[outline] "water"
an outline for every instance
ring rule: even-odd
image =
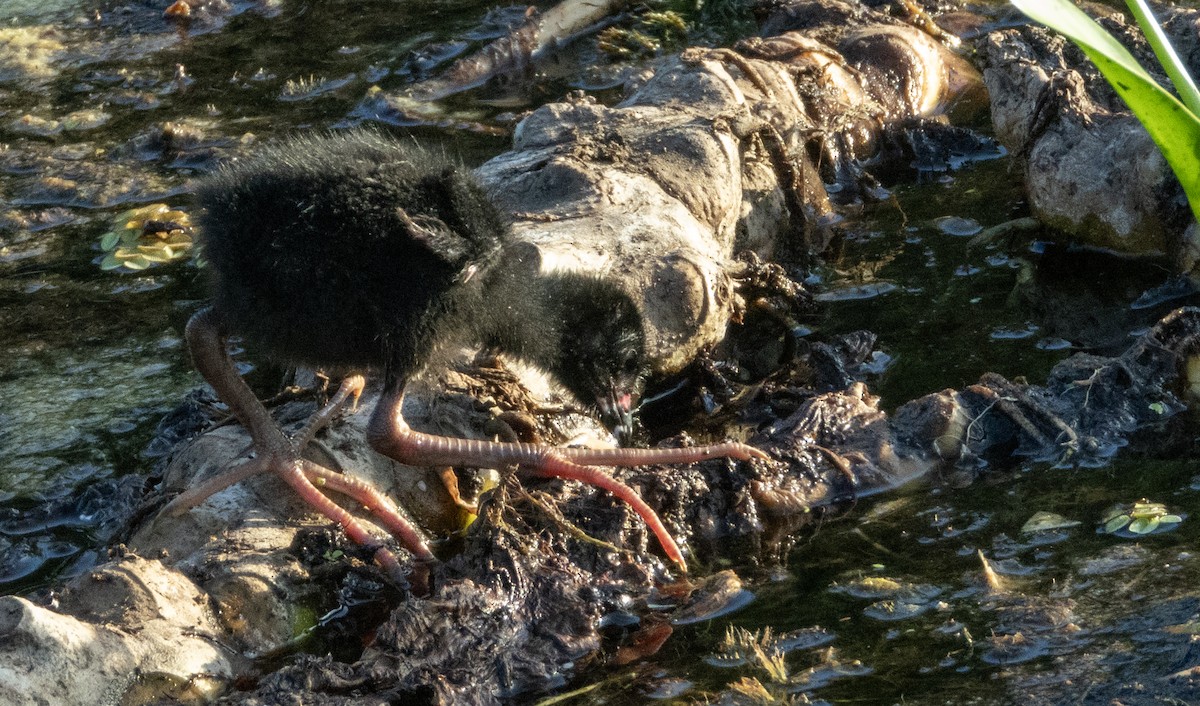
[[[199,383],[182,344],[182,327],[203,296],[196,264],[187,261],[140,272],[101,272],[99,239],[129,207],[160,202],[188,210],[188,180],[212,166],[235,145],[298,129],[343,123],[372,85],[394,86],[407,80],[394,76],[414,46],[474,25],[485,9],[476,3],[397,6],[393,3],[330,3],[288,8],[269,3],[236,5],[233,16],[194,21],[185,33],[161,18],[161,8],[136,3],[120,8],[76,2],[5,4],[0,14],[0,291],[0,556],[0,591],[23,592],[87,568],[95,559],[86,548],[110,535],[103,516],[86,514],[74,500],[84,489],[97,488],[114,513],[130,501],[133,478],[120,485],[119,478],[151,471],[157,459],[144,451],[158,420]],[[503,148],[500,141],[428,129],[422,135],[476,161]],[[175,144],[164,144],[160,137],[167,122],[183,127]],[[40,531],[24,526],[31,507],[43,511]]]
[[[181,343],[182,326],[201,298],[196,265],[184,262],[136,273],[102,273],[98,241],[117,215],[132,206],[160,201],[187,210],[187,182],[242,142],[351,122],[364,115],[371,86],[396,89],[427,69],[410,51],[475,27],[489,7],[480,2],[352,2],[236,4],[233,16],[178,31],[148,3],[120,9],[76,2],[5,3],[0,13],[0,38],[28,48],[21,63],[0,59],[0,295],[0,591],[21,594],[80,571],[101,559],[89,548],[112,537],[115,518],[138,497],[159,453],[145,451],[158,420],[198,384]],[[1163,675],[1177,665],[1195,628],[1195,521],[1137,542],[1095,532],[1108,505],[1146,497],[1195,516],[1200,482],[1189,462],[1155,462],[1123,457],[1106,469],[1077,470],[1028,467],[993,472],[963,488],[953,473],[858,506],[847,516],[794,539],[781,564],[736,566],[754,585],[757,601],[734,615],[679,629],[649,665],[583,673],[577,686],[600,684],[583,702],[642,703],[646,694],[714,695],[747,676],[771,693],[805,691],[815,699],[925,703],[1031,697],[1092,671],[1100,683],[1093,693],[1119,697],[1117,683],[1129,675]],[[1136,331],[1187,298],[1141,297],[1166,281],[1158,267],[1045,248],[1035,232],[988,245],[974,245],[971,234],[1025,214],[1010,162],[997,159],[936,180],[893,188],[896,198],[866,208],[843,255],[815,273],[826,294],[814,336],[867,328],[879,334],[880,363],[870,385],[890,408],[928,392],[971,384],[987,370],[1036,381],[1073,350],[1119,351]],[[702,658],[716,653],[729,627],[784,632],[821,627],[833,640],[786,653],[787,680],[774,680],[759,666],[714,667]],[[452,100],[453,112],[413,128],[420,139],[437,140],[474,162],[505,148],[505,139],[459,128],[521,108],[511,95],[481,104]],[[1039,509],[1083,523],[1045,536],[1025,536],[1020,527]],[[166,121],[186,126],[200,137],[165,149],[153,139]],[[997,591],[983,583],[980,550],[1007,584]],[[544,99],[579,79],[534,82]],[[453,56],[466,46],[446,45],[429,56]]]
[[[1098,521],[1112,498],[1156,497],[1175,507],[1196,507],[1195,464],[1120,461],[1104,472],[1023,468],[962,489],[933,491],[923,484],[855,509],[854,515],[801,538],[788,557],[786,571],[771,571],[757,587],[758,601],[734,617],[691,630],[678,630],[665,650],[658,672],[637,682],[645,694],[663,680],[683,680],[694,684],[692,692],[718,693],[737,680],[751,676],[775,694],[804,691],[829,702],[908,703],[1009,703],[1023,697],[1050,704],[1085,692],[1114,695],[1121,689],[1112,682],[1150,680],[1177,670],[1195,629],[1195,612],[1200,606],[1192,588],[1200,571],[1193,552],[1198,531],[1186,522],[1175,532],[1132,541],[1097,532]],[[753,631],[770,627],[775,634],[820,628],[833,637],[828,644],[787,653],[790,689],[753,664],[718,669],[694,657],[717,652],[730,623]],[[1066,529],[1028,535],[1021,528],[1037,510],[1053,511],[1082,524]],[[980,550],[1000,575],[1004,588],[992,591],[984,582]],[[628,696],[604,703],[638,703]]]

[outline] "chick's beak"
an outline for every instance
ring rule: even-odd
[[[625,445],[632,437],[634,428],[633,397],[630,393],[618,390],[614,386],[607,395],[600,397],[597,402],[600,412],[601,420],[610,430],[621,445]]]

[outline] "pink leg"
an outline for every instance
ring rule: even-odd
[[[603,449],[565,448],[555,451],[577,464],[586,465],[604,465],[625,467],[664,464],[688,464],[716,458],[732,458],[736,460],[770,460],[770,456],[761,450],[739,442],[726,442],[719,444],[692,447],[672,448],[611,448]]]
[[[317,433],[326,427],[331,422],[334,415],[340,411],[352,396],[355,407],[365,385],[365,379],[359,375],[353,375],[343,381],[335,395],[319,410],[310,417],[303,428],[293,436],[292,443],[302,450],[310,443]]]
[[[421,535],[382,494],[361,481],[340,475],[302,458],[302,449],[350,398],[358,399],[364,382],[359,375],[348,379],[332,400],[313,416],[294,440],[286,436],[238,374],[226,351],[219,320],[213,309],[207,308],[197,313],[188,323],[186,334],[196,367],[251,435],[257,458],[184,493],[167,506],[166,511],[178,513],[196,505],[215,492],[258,473],[273,472],[294,488],[305,502],[339,525],[353,541],[374,549],[375,560],[400,582],[406,580],[405,572],[394,555],[377,541],[357,519],[323,495],[310,481],[310,477],[361,502],[421,561],[433,561],[433,556]]]
[[[668,558],[677,564],[683,573],[687,572],[686,562],[677,544],[657,514],[641,497],[636,491],[627,485],[598,469],[576,464],[564,459],[555,452],[543,454],[540,463],[531,466],[531,470],[538,476],[575,480],[606,490],[630,506],[640,516],[657,538]]]
[[[402,417],[403,389],[386,392],[380,399],[370,421],[368,437],[373,449],[404,463],[421,466],[458,465],[476,465],[488,467],[499,465],[536,465],[548,450],[579,465],[638,466],[656,464],[683,464],[723,457],[745,460],[754,459],[769,460],[769,456],[759,449],[735,442],[696,447],[657,449],[634,449],[624,448],[602,449],[562,448],[526,443],[512,443],[462,439],[432,435],[412,430]]]
[[[270,471],[267,461],[262,458],[256,458],[248,461],[227,472],[214,477],[197,486],[189,489],[177,496],[160,511],[164,516],[177,516],[198,505],[216,493],[243,480],[258,474]]]
[[[538,475],[578,480],[607,490],[632,506],[656,535],[669,557],[686,570],[681,553],[655,511],[647,505],[633,489],[600,471],[585,466],[594,465],[634,466],[655,463],[689,463],[716,457],[751,458],[768,458],[761,450],[737,443],[678,449],[615,449],[593,450],[550,447],[525,443],[504,443],[443,437],[416,432],[407,425],[402,414],[403,388],[384,392],[371,418],[368,433],[369,442],[379,452],[403,463],[422,466],[466,464],[488,467],[519,465],[529,468]]]
[[[357,478],[333,472],[326,468],[304,459],[302,466],[305,475],[312,485],[327,488],[352,498],[362,504],[364,508],[375,516],[378,521],[420,560],[431,561],[435,559],[428,547],[423,536],[415,530],[390,499],[371,485]]]
[[[362,525],[359,521],[338,505],[321,493],[308,479],[302,469],[305,462],[298,461],[285,466],[281,465],[274,470],[283,480],[289,484],[304,501],[341,526],[350,539],[360,545],[374,549],[374,559],[391,575],[401,581],[406,580],[406,573],[392,552],[381,545]]]

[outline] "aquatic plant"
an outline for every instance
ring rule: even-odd
[[[112,219],[111,228],[102,235],[99,241],[100,249],[106,253],[99,263],[102,270],[118,270],[141,271],[153,266],[186,259],[193,255],[194,243],[190,219],[186,213],[172,209],[164,204],[153,204],[123,212]]]
[[[669,11],[648,11],[638,16],[633,28],[611,27],[600,32],[597,36],[597,47],[602,51],[618,59],[628,59],[655,56],[666,50],[680,48],[685,45],[689,29],[687,21],[678,12]]]
[[[1094,63],[1146,129],[1181,182],[1195,216],[1200,221],[1200,92],[1144,0],[1127,0],[1127,4],[1178,93],[1178,99],[1155,80],[1119,42],[1069,0],[1012,0],[1012,4],[1032,19],[1061,33],[1074,42]]]
[[[1114,505],[1103,514],[1100,532],[1130,538],[1134,538],[1149,534],[1175,529],[1184,520],[1184,516],[1170,512],[1162,503],[1152,502],[1144,498],[1130,505]]]

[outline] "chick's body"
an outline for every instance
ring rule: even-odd
[[[268,149],[223,171],[200,189],[202,241],[212,269],[213,304],[230,330],[246,337],[255,347],[279,360],[347,371],[386,367],[390,374],[403,380],[418,366],[436,343],[439,319],[452,315],[456,300],[476,299],[482,276],[465,276],[483,268],[507,240],[507,227],[479,187],[451,162],[433,153],[364,131],[329,137],[296,139]],[[462,338],[478,338],[478,331],[464,331]],[[456,316],[455,326],[469,325]]]
[[[255,458],[176,497],[163,513],[182,512],[229,485],[257,473],[274,472],[314,508],[339,524],[355,542],[373,549],[376,561],[400,581],[406,573],[398,560],[357,519],[325,497],[322,488],[356,499],[422,562],[434,559],[422,535],[390,500],[369,485],[317,465],[303,456],[304,446],[345,400],[363,389],[361,376],[350,376],[335,397],[296,438],[285,436],[237,373],[224,347],[227,333],[242,335],[254,349],[282,361],[348,373],[383,368],[386,383],[367,430],[374,449],[403,463],[429,465],[521,466],[536,475],[577,480],[604,488],[631,506],[646,522],[672,560],[683,567],[682,554],[658,516],[633,489],[593,466],[692,462],[714,457],[759,458],[762,453],[738,443],[675,449],[572,449],[445,438],[415,432],[402,419],[404,383],[423,366],[442,362],[439,353],[461,343],[488,346],[540,366],[584,403],[595,402],[610,423],[627,429],[646,365],[642,316],[632,299],[613,282],[587,273],[536,273],[511,244],[506,224],[484,193],[462,168],[433,153],[368,132],[354,131],[330,136],[296,138],[262,150],[256,156],[227,166],[199,187],[203,249],[210,264],[213,304],[192,317],[186,333],[196,366],[251,434]]]

